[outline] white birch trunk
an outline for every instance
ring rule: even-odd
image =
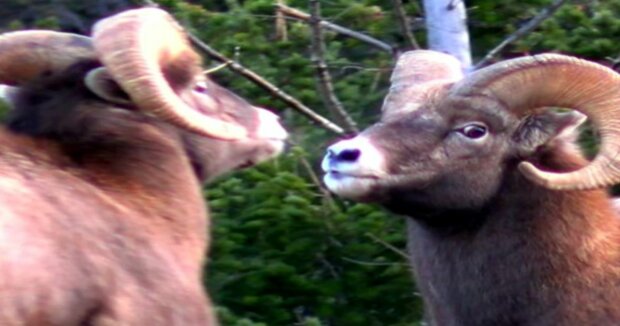
[[[427,31],[429,49],[447,53],[457,58],[462,64],[464,70],[468,71],[472,64],[468,29],[466,24],[467,20],[465,5],[463,0],[423,0],[425,15],[425,20]]]

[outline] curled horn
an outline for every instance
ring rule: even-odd
[[[571,57],[551,54],[537,56],[515,59],[499,63],[476,72],[471,77],[455,85],[453,92],[467,96],[484,95],[496,98],[518,116],[524,116],[541,107],[561,107],[575,109],[585,114],[599,130],[601,137],[601,149],[593,161],[579,170],[566,173],[558,173],[543,171],[528,162],[520,162],[519,170],[529,179],[538,184],[551,189],[591,189],[609,186],[620,181],[620,115],[620,75],[601,65]]]
[[[424,50],[417,50],[404,53],[399,57],[391,77],[391,86],[388,94],[385,99],[383,106],[384,114],[391,114],[395,112],[409,111],[417,109],[424,97],[431,89],[453,83],[463,78],[463,74],[460,62],[455,58],[449,55],[439,52]]]
[[[39,30],[31,30],[7,33],[0,36],[0,83],[15,86],[19,86],[41,75],[62,71],[78,61],[89,59],[96,59],[90,38],[74,34]]]
[[[162,10],[154,8],[144,8],[124,12],[98,22],[93,29],[94,47],[100,59],[113,77],[141,110],[173,124],[209,137],[227,140],[246,138],[246,131],[239,126],[207,116],[190,107],[179,97],[166,79],[162,70],[171,67],[181,67],[190,71],[200,72],[200,57],[192,50],[187,35],[168,13]]]

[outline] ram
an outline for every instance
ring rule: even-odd
[[[0,130],[0,325],[212,325],[216,322],[201,284],[201,273],[208,244],[209,222],[200,184],[230,170],[248,166],[278,154],[282,150],[286,135],[275,114],[253,106],[207,79],[201,72],[199,56],[191,49],[186,34],[168,14],[158,9],[147,8],[127,11],[98,22],[91,38],[52,31],[24,31],[0,35],[0,82],[16,87],[10,97],[13,105],[6,124]]]
[[[322,164],[325,171],[325,183],[335,193],[354,200],[377,202],[395,212],[408,216],[409,254],[418,286],[425,301],[427,318],[432,325],[620,325],[620,218],[605,188],[620,181],[620,76],[608,68],[580,59],[554,54],[547,54],[504,61],[464,76],[457,60],[445,54],[429,51],[414,51],[404,54],[398,61],[392,76],[392,86],[385,100],[381,120],[354,138],[338,142],[329,147]],[[601,149],[591,163],[585,159],[575,142],[576,129],[588,117],[601,135]]]

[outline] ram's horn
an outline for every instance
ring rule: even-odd
[[[607,67],[587,61],[562,55],[548,54],[510,60],[490,66],[475,73],[455,86],[454,91],[462,95],[484,95],[496,98],[510,110],[522,117],[538,107],[560,107],[574,109],[586,114],[601,134],[601,149],[593,161],[582,169],[566,173],[543,171],[528,162],[522,162],[519,166],[522,173],[531,180],[543,186],[553,189],[590,189],[610,186],[620,181],[620,75]]]
[[[88,59],[92,60],[96,59],[90,38],[76,34],[39,30],[12,32],[0,35],[0,83],[15,86],[19,86],[42,75],[55,73],[64,70],[76,62]]]
[[[167,69],[186,69],[191,73],[200,74],[200,57],[192,50],[187,35],[167,12],[154,8],[144,8],[124,12],[101,21],[95,25],[93,35],[94,45],[100,59],[113,77],[129,95],[134,103],[142,110],[178,126],[209,137],[227,140],[246,138],[246,130],[234,124],[209,117],[192,108],[179,97],[162,72]]]
[[[383,108],[384,116],[398,112],[411,111],[417,109],[420,104],[424,102],[424,98],[432,88],[440,87],[444,85],[451,84],[463,78],[463,71],[460,63],[456,58],[444,53],[426,50],[417,50],[404,53],[399,57],[392,73],[390,90],[384,101]]]

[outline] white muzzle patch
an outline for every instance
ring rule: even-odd
[[[273,148],[273,156],[280,154],[284,150],[285,144],[288,134],[284,127],[280,124],[278,116],[270,111],[260,108],[256,108],[258,111],[258,120],[256,136],[259,139],[267,140]]]
[[[340,196],[353,199],[365,196],[372,190],[372,186],[376,184],[377,180],[386,177],[385,157],[372,143],[370,140],[363,136],[358,136],[351,139],[338,142],[329,147],[322,161],[322,168],[325,172],[324,181],[329,190]]]

